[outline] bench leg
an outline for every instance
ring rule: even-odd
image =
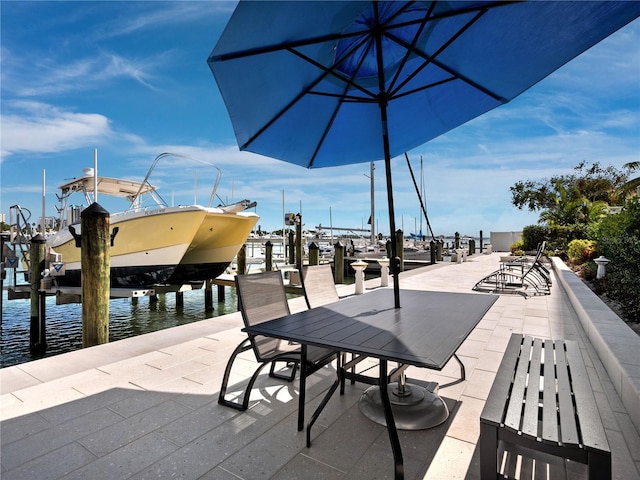
[[[498,466],[497,461],[498,439],[498,434],[497,427],[481,422],[480,425],[480,436],[479,440],[480,452],[480,471],[482,480],[494,480],[497,478]]]
[[[612,456],[597,452],[588,452],[588,478],[591,480],[599,479],[606,480],[611,480],[612,476],[611,469],[611,457]]]

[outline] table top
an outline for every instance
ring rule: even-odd
[[[439,370],[443,368],[466,338],[497,299],[496,295],[439,292],[411,290],[400,290],[400,309],[394,309],[393,289],[381,288],[360,295],[352,296],[331,304],[293,314],[243,329],[247,332],[333,349],[339,351],[366,355],[382,359]]]

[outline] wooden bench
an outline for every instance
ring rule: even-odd
[[[513,334],[510,340],[480,418],[480,453],[481,475],[482,480],[501,478],[574,478],[586,476],[591,479],[611,479],[611,453],[580,350],[576,342],[544,340]]]

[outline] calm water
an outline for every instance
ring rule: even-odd
[[[204,289],[184,292],[184,305],[176,308],[175,293],[160,295],[155,303],[149,297],[116,299],[110,301],[110,316],[109,333],[110,341],[118,340],[222,315],[236,311],[237,300],[234,289],[225,287],[225,303],[217,303],[217,287],[213,287],[214,311],[204,311]],[[8,300],[6,290],[3,294],[2,313],[2,323],[0,331],[0,368],[27,362],[41,357],[32,357],[29,350],[30,314],[30,300]],[[48,297],[46,303],[46,334],[48,347],[44,357],[51,356],[76,350],[82,348],[82,304],[55,305],[55,297]]]

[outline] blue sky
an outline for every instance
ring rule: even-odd
[[[9,205],[18,204],[31,210],[34,218],[41,216],[42,170],[46,170],[46,215],[54,215],[56,187],[93,165],[93,150],[98,149],[100,175],[141,180],[157,154],[169,151],[216,164],[224,174],[217,194],[226,202],[246,198],[257,201],[261,228],[272,231],[281,227],[283,210],[302,213],[306,227],[327,226],[362,228],[370,215],[369,164],[310,170],[238,150],[229,118],[206,61],[234,8],[236,2],[88,2],[0,2],[1,22],[1,213],[9,214]],[[419,182],[421,157],[428,215],[436,235],[488,233],[492,231],[517,231],[537,221],[538,215],[512,207],[509,187],[519,180],[538,180],[565,173],[582,160],[620,167],[625,163],[640,160],[640,20],[636,20],[577,58],[505,106],[492,111],[408,153]],[[153,182],[169,203],[192,203],[196,183],[198,203],[207,203],[210,190],[206,174],[187,162],[179,161],[160,169]],[[393,159],[396,226],[410,232],[419,228],[420,208],[404,156]],[[389,234],[383,163],[376,162],[375,204],[376,230]],[[115,213],[117,205],[98,199],[104,207]]]

